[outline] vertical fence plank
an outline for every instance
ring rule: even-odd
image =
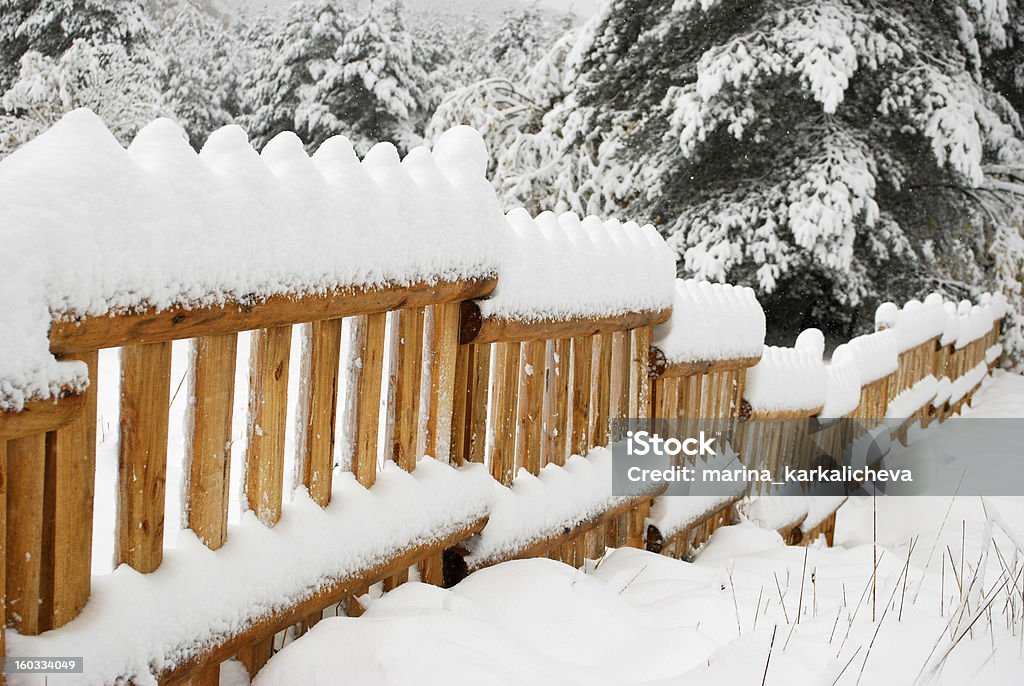
[[[590,430],[591,386],[593,351],[593,337],[577,337],[572,340],[572,391],[571,438],[570,449],[573,454],[586,455],[590,445]]]
[[[253,332],[251,346],[248,432],[248,441],[245,459],[244,500],[247,508],[253,511],[264,525],[273,526],[281,517],[285,435],[286,429],[291,326],[282,326]]]
[[[154,571],[162,562],[167,446],[170,390],[171,342],[161,342],[122,348],[121,354],[120,425],[116,564],[126,563],[143,573]]]
[[[244,665],[250,677],[254,677],[273,655],[273,635],[271,637],[258,641],[240,650],[237,656],[238,660]]]
[[[330,502],[332,482],[342,333],[342,319],[334,319],[314,322],[303,327],[307,352],[302,361],[302,380],[299,411],[301,420],[299,428],[298,463],[299,480],[307,489],[312,500],[324,508]]]
[[[229,493],[230,451],[235,372],[237,352],[237,334],[195,338],[191,344],[192,357],[189,372],[189,385],[190,401],[188,408],[185,460],[186,481],[183,506],[187,525],[210,549],[219,549],[226,539]]]
[[[514,474],[517,396],[520,343],[497,343],[495,350],[495,366],[492,411],[493,415],[491,424],[494,428],[494,436],[491,455],[491,473],[493,478],[505,485],[510,485]]]
[[[569,382],[571,358],[569,338],[554,341],[551,363],[549,403],[550,409],[548,413],[546,435],[549,445],[546,451],[552,461],[558,465],[564,465],[567,455],[569,416]]]
[[[446,303],[433,306],[433,323],[430,340],[430,372],[431,376],[426,453],[441,461],[448,461],[450,457],[450,443],[455,384],[455,367],[459,336],[460,303]]]
[[[398,317],[398,346],[395,364],[397,368],[395,396],[395,406],[396,418],[392,449],[392,459],[401,467],[407,471],[412,471],[415,467],[417,456],[421,378],[422,373],[424,325],[425,310],[421,308],[400,310]]]
[[[533,475],[539,474],[541,463],[542,433],[542,420],[544,380],[543,374],[546,352],[546,342],[542,340],[524,343],[522,359],[519,374],[519,393],[517,431],[517,467],[524,467]]]
[[[467,459],[472,462],[481,463],[485,462],[485,455],[487,432],[487,420],[488,392],[490,381],[491,344],[486,344],[474,345],[473,363],[470,368],[470,378],[467,382],[470,388],[470,394],[468,400],[468,424],[466,428],[466,451]]]
[[[52,591],[52,605],[47,604],[43,609],[49,616],[45,621],[49,628],[58,628],[75,618],[86,604],[90,594],[91,574],[93,507],[95,482],[97,397],[96,393],[97,351],[65,356],[64,360],[78,360],[88,365],[90,385],[85,392],[85,401],[82,413],[68,425],[47,435],[47,482],[50,495],[46,503],[45,524],[53,529],[47,538],[52,541],[52,564],[47,572],[53,576],[47,582]]]
[[[629,331],[621,331],[612,334],[612,346],[611,351],[612,365],[610,379],[610,398],[609,419],[619,419],[628,417],[630,412],[631,366],[632,361],[631,344],[631,336]]]
[[[355,422],[356,426],[355,449],[352,464],[352,471],[361,485],[369,487],[375,484],[378,452],[378,438],[386,323],[387,313],[367,314],[358,342],[360,362],[355,389]]]
[[[590,439],[588,448],[607,445],[608,441],[611,394],[611,375],[613,359],[612,354],[612,334],[600,334],[595,337],[598,343],[597,361],[593,373],[593,382],[592,397],[595,404]]]
[[[40,623],[42,543],[45,470],[45,434],[41,434],[7,441],[7,487],[6,496],[7,526],[5,542],[6,605],[7,623],[22,634],[34,635],[45,629]]]
[[[632,369],[629,416],[639,418],[646,418],[652,415],[652,405],[651,380],[649,374],[649,361],[652,327],[646,326],[632,330]]]
[[[470,344],[458,345],[456,356],[455,371],[453,390],[453,403],[450,444],[451,464],[462,465],[468,457],[468,428],[470,424],[469,416],[472,391],[470,380],[472,375],[471,370],[475,364],[474,359],[477,347]]]

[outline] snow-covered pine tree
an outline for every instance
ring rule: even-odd
[[[21,57],[19,74],[13,85],[0,96],[0,158],[48,128],[68,112],[79,107],[91,108],[123,144],[128,144],[140,128],[162,113],[158,105],[160,98],[156,79],[149,62],[129,55],[125,47],[118,43],[107,43],[96,45],[85,39],[78,39],[56,59],[31,50]]]
[[[296,117],[316,100],[315,82],[334,66],[335,54],[350,29],[350,21],[338,0],[303,0],[292,5],[281,21],[260,17],[245,38],[258,57],[252,69],[248,70],[240,88],[243,114],[238,120],[247,130],[255,146],[259,149],[279,132],[295,130],[306,143],[311,143],[311,134],[306,128],[308,122],[298,123]],[[276,25],[280,28],[269,35],[265,33],[268,28]]]
[[[243,49],[236,36],[227,30],[220,20],[190,0],[181,0],[164,6],[163,26],[156,39],[157,70],[164,105],[188,133],[193,146],[200,147],[210,132],[223,125],[231,122],[238,113],[237,93],[239,69],[238,58]]]
[[[529,201],[581,211],[613,210],[654,221],[680,251],[682,273],[755,285],[781,320],[851,330],[858,307],[861,318],[880,299],[914,297],[933,287],[963,295],[992,284],[991,208],[1011,194],[1018,205],[1024,188],[1014,180],[992,178],[993,165],[1011,168],[1024,164],[1024,132],[1012,101],[985,72],[986,62],[1021,31],[1019,0],[914,0],[885,4],[862,0],[608,0],[568,50],[551,86],[562,93],[550,102],[539,131],[524,131],[498,155],[498,182],[510,204]],[[1000,73],[1014,73],[1022,57],[1017,49]]]
[[[428,82],[433,90],[428,97],[432,107],[441,101],[445,95],[456,89],[472,84],[489,76],[493,68],[493,61],[488,53],[487,46],[488,33],[486,24],[477,11],[469,14],[428,12],[410,16],[409,27],[416,48],[428,77]]]
[[[133,47],[146,39],[150,27],[141,0],[0,0],[0,89],[7,89],[19,73],[21,57],[27,52],[34,51],[50,57],[57,57],[70,48],[76,40],[85,39],[96,45],[107,43],[117,43],[131,53]]]
[[[528,71],[542,56],[561,35],[571,28],[571,15],[566,15],[550,21],[545,15],[538,2],[534,0],[531,4],[521,8],[505,10],[500,24],[487,39],[486,46],[491,65],[491,76],[516,78]]]
[[[377,141],[391,141],[404,150],[421,141],[420,133],[428,115],[427,96],[430,90],[427,74],[414,47],[412,35],[405,28],[402,18],[402,4],[397,0],[385,3],[372,3],[345,37],[330,63],[325,63],[325,68],[296,114],[296,122],[308,135],[308,143],[314,147],[334,133],[345,133],[357,148],[364,150]]]

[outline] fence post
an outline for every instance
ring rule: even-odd
[[[157,569],[162,561],[170,383],[171,343],[166,341],[125,347],[121,352],[121,402],[117,518],[118,522],[115,564],[126,563],[146,574]]]
[[[375,484],[378,452],[379,411],[382,385],[383,357],[385,343],[386,313],[367,314],[358,342],[358,348],[361,362],[354,387],[356,395],[355,416],[356,429],[355,448],[352,464],[352,470],[360,484],[368,488]]]
[[[230,451],[237,344],[237,333],[193,339],[191,346],[191,363],[189,371],[189,402],[185,455],[185,469],[186,481],[183,506],[187,525],[206,546],[216,551],[226,541],[229,494]]]
[[[40,621],[40,605],[43,600],[41,584],[45,467],[45,433],[10,440],[6,443],[7,463],[6,513],[7,517],[6,546],[6,611],[8,623],[22,634],[35,635],[48,628]]]
[[[311,498],[323,508],[330,502],[334,459],[335,427],[337,408],[342,330],[342,318],[314,322],[304,325],[303,330],[307,352],[302,361],[302,392],[299,399],[300,435],[298,455],[300,482],[305,485]]]
[[[47,572],[53,575],[48,585],[52,588],[52,605],[44,608],[50,615],[47,621],[49,628],[59,628],[79,615],[88,600],[91,587],[93,508],[95,476],[97,396],[96,385],[98,354],[94,352],[63,356],[65,360],[77,360],[87,364],[90,386],[85,390],[83,411],[71,423],[47,434],[47,481],[52,497],[47,498],[45,526],[52,527],[52,566]]]
[[[246,507],[254,512],[262,523],[269,527],[275,525],[281,516],[290,350],[291,326],[286,325],[253,332],[251,344],[248,434],[248,441],[245,459],[244,496]]]

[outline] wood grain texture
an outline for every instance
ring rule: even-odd
[[[568,456],[570,409],[569,386],[571,367],[571,339],[561,339],[553,342],[551,359],[547,377],[548,381],[547,394],[547,412],[545,433],[547,461],[563,466]]]
[[[183,505],[186,524],[207,547],[215,550],[221,547],[226,539],[229,496],[230,447],[232,438],[232,420],[237,349],[237,333],[194,339],[191,343],[191,363],[189,371],[189,401],[185,450],[185,469],[186,479]]]
[[[739,358],[727,360],[694,361],[688,362],[668,363],[665,359],[664,353],[655,347],[651,347],[649,355],[650,373],[658,377],[687,377],[702,374],[748,368],[755,365],[760,361],[760,357]]]
[[[26,402],[21,412],[0,412],[0,440],[8,440],[33,435],[60,428],[74,421],[84,410],[87,401],[84,395],[68,395],[55,400],[39,400]]]
[[[478,304],[472,301],[466,301],[461,305],[460,328],[460,343],[518,342],[584,337],[623,331],[643,326],[652,326],[667,321],[671,315],[671,309],[649,312],[632,312],[614,316],[557,320],[526,321],[482,316]]]
[[[572,454],[585,455],[590,447],[590,423],[592,388],[593,337],[578,337],[572,339],[572,365],[571,430],[570,449]]]
[[[379,425],[386,326],[386,313],[367,314],[358,343],[361,363],[355,387],[356,417],[356,439],[352,467],[352,471],[359,483],[368,488],[375,483],[377,470]]]
[[[433,322],[429,344],[430,366],[430,393],[428,415],[426,453],[443,462],[450,461],[450,451],[451,429],[454,405],[456,366],[456,358],[459,341],[459,311],[460,307],[458,303],[448,303],[432,306]]]
[[[392,459],[401,467],[407,471],[411,471],[415,468],[419,435],[419,418],[420,394],[423,357],[424,324],[425,312],[423,308],[400,310],[398,317],[398,344],[396,362],[395,412],[396,417],[392,448]]]
[[[455,374],[453,388],[454,395],[450,442],[450,455],[452,464],[461,465],[466,461],[468,454],[468,444],[469,416],[471,405],[472,386],[471,379],[476,346],[470,345],[460,345],[456,353]]]
[[[610,396],[609,419],[616,419],[630,417],[631,363],[632,363],[631,340],[630,331],[612,333],[610,384]]]
[[[495,427],[491,456],[491,473],[493,478],[506,486],[511,484],[514,472],[515,458],[517,395],[520,351],[520,343],[499,343],[495,349],[495,360],[491,426]]]
[[[48,628],[40,620],[40,604],[41,598],[45,465],[45,434],[9,440],[6,444],[7,457],[5,563],[6,589],[6,624],[26,635],[35,635]]]
[[[468,400],[468,423],[466,429],[467,458],[470,462],[483,463],[485,459],[487,432],[487,413],[490,383],[491,344],[473,345],[474,351],[469,380],[470,392]]]
[[[546,352],[546,341],[531,341],[523,344],[523,351],[519,374],[519,392],[517,416],[517,468],[524,468],[531,474],[538,475],[541,467],[542,437],[542,416],[544,393],[544,378],[543,374]]]
[[[121,399],[116,548],[114,565],[127,563],[138,571],[148,573],[158,568],[162,560],[164,521],[166,469],[170,388],[171,342],[126,347],[121,350]]]
[[[83,394],[83,408],[69,424],[47,435],[47,486],[49,494],[46,504],[46,525],[53,529],[47,538],[52,541],[52,563],[50,567],[52,595],[52,604],[44,608],[49,613],[48,628],[59,628],[78,616],[90,596],[94,496],[96,467],[97,375],[98,354],[93,352],[64,357],[84,362],[89,370],[89,386]]]
[[[498,279],[493,277],[460,281],[439,281],[433,284],[390,285],[373,288],[345,288],[323,293],[313,293],[294,296],[275,296],[262,300],[229,302],[222,306],[194,308],[174,307],[160,311],[152,309],[138,312],[112,312],[107,315],[85,318],[57,318],[50,329],[50,345],[53,352],[79,352],[146,343],[273,328],[328,319],[333,319],[484,297],[494,289]]]
[[[604,446],[608,444],[612,386],[611,382],[613,358],[612,334],[603,334],[595,337],[597,348],[593,373],[592,400],[594,407],[592,411],[592,424],[588,449],[599,446]]]
[[[324,507],[330,502],[334,461],[335,431],[337,413],[342,329],[342,319],[321,320],[304,325],[303,333],[307,354],[303,356],[302,380],[299,407],[298,474],[300,483],[304,485],[313,501]]]
[[[247,430],[248,440],[245,457],[245,469],[243,481],[243,497],[246,508],[254,512],[259,520],[266,526],[275,526],[281,515],[283,491],[284,453],[287,420],[288,384],[291,342],[291,326],[280,326],[269,329],[262,329],[252,334],[250,356],[250,376]]]
[[[631,368],[630,400],[629,417],[646,418],[652,415],[651,384],[652,375],[649,365],[652,329],[649,325],[632,330],[631,353],[632,351]]]

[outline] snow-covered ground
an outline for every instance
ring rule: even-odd
[[[1016,684],[1024,682],[1024,498],[902,498],[852,499],[840,510],[834,547],[785,547],[777,533],[746,523],[718,530],[691,564],[632,549],[615,550],[583,572],[547,559],[514,561],[476,572],[451,591],[412,582],[372,601],[362,618],[329,618],[276,655],[253,682],[258,686],[355,683],[715,684]],[[969,417],[1024,417],[1024,378],[999,372],[979,393]],[[917,439],[942,440],[943,425],[934,425]],[[877,580],[872,585],[872,570],[877,557]]]

